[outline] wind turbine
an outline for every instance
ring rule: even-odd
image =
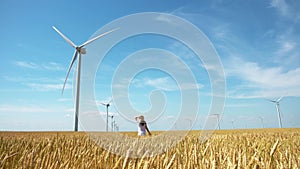
[[[114,121],[116,120],[112,121],[112,132],[113,132],[117,131],[115,130],[116,126],[116,121]]]
[[[78,121],[80,97],[80,82],[81,64],[81,55],[82,55],[86,54],[86,50],[84,47],[89,44],[98,39],[120,28],[113,29],[109,31],[99,35],[87,41],[81,45],[80,46],[76,46],[73,42],[57,29],[56,27],[52,26],[53,29],[68,43],[74,48],[75,48],[75,52],[72,59],[66,76],[62,90],[62,94],[63,94],[65,86],[67,80],[71,69],[76,59],[78,58],[77,67],[76,91],[75,95],[75,122],[74,131],[78,131]]]
[[[280,112],[280,105],[279,104],[283,97],[282,95],[279,99],[275,100],[266,99],[269,101],[275,103],[278,115],[278,119],[280,128],[282,128],[282,124]]]
[[[262,124],[262,128],[264,128],[264,126],[263,117],[259,116],[259,120],[260,119]]]
[[[118,124],[115,124],[115,131],[118,132],[119,131],[119,127]]]
[[[108,119],[109,115],[108,114],[108,108],[110,105],[111,100],[107,103],[101,103],[102,105],[106,107],[106,132],[108,132]],[[113,116],[112,117],[113,119]]]
[[[234,120],[231,120],[232,125],[232,129],[234,129]]]

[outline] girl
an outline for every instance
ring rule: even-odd
[[[140,115],[141,116],[136,116],[135,119],[137,121],[138,125],[138,136],[145,136],[146,134],[146,132],[148,132],[150,136],[151,134],[147,126],[147,124],[145,120],[144,121],[144,116]]]

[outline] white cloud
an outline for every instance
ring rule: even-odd
[[[279,10],[280,14],[284,16],[290,15],[289,14],[289,8],[286,2],[284,1],[286,0],[272,0],[270,4],[271,6],[272,7],[273,7]]]
[[[65,70],[65,68],[61,65],[57,63],[53,62],[48,62],[50,63],[45,63],[41,65],[41,69],[42,68],[46,70],[50,70],[57,71]]]
[[[174,20],[173,17],[168,17],[170,16],[163,14],[165,15],[160,15],[154,19],[158,20],[157,21],[165,22],[171,25],[178,26],[177,20]]]
[[[58,71],[65,70],[59,63],[53,62],[37,64],[38,63],[23,61],[15,61],[14,64],[19,67],[31,69],[47,70],[52,71]]]
[[[35,90],[38,91],[47,91],[62,90],[63,86],[63,84],[54,84],[38,83],[23,83],[27,86],[30,87]],[[65,89],[70,89],[72,86],[71,85],[67,83],[65,86]]]
[[[62,90],[64,79],[62,78],[57,78],[39,77],[24,77],[18,76],[20,77],[8,76],[3,76],[4,79],[11,82],[15,82],[19,84],[21,84],[27,87],[26,89],[28,89],[28,87],[35,90],[36,91],[49,91]],[[72,85],[68,80],[65,86],[65,90],[73,88],[72,87]],[[64,100],[60,100],[58,101],[62,101]]]
[[[277,52],[280,54],[284,54],[293,50],[294,48],[295,50],[296,45],[297,44],[291,41],[284,41],[279,43],[281,44],[281,45],[279,50]]]
[[[143,87],[148,86],[152,87],[156,89],[168,91],[176,91],[181,89],[182,90],[190,90],[203,88],[204,85],[198,83],[192,84],[194,83],[186,83],[178,84],[169,77],[160,77],[158,78],[152,78],[134,79],[133,81],[133,85],[136,87]]]
[[[241,84],[237,84],[240,86],[235,86],[233,91],[229,92],[229,94],[233,94],[236,97],[278,97],[282,95],[286,95],[286,94],[294,96],[300,96],[300,88],[299,90],[300,82],[300,67],[293,69],[289,70],[285,70],[281,67],[271,67],[265,68],[254,62],[248,62],[238,58],[234,58],[230,63],[233,63],[227,66],[226,73],[228,78],[235,77],[241,80]]]
[[[232,97],[246,98],[269,97],[279,97],[286,94],[296,96],[300,96],[300,87],[299,46],[299,40],[297,25],[300,21],[299,2],[295,1],[273,0],[270,3],[270,7],[278,11],[279,15],[274,22],[275,24],[265,30],[264,38],[259,37],[254,33],[259,33],[261,30],[255,28],[252,34],[247,32],[247,37],[251,35],[251,38],[241,38],[244,32],[240,32],[239,23],[231,21],[227,23],[221,15],[219,18],[212,16],[201,16],[199,13],[197,19],[204,17],[207,21],[206,25],[199,24],[212,40],[224,62],[225,72],[227,76],[228,87],[229,91],[227,93]],[[213,65],[200,65],[207,70],[221,70]],[[276,63],[281,66],[268,66],[268,61]],[[250,61],[246,61],[242,59],[248,57]],[[241,58],[229,58],[233,56],[237,56]],[[225,12],[231,13],[233,11],[226,11],[222,9]],[[190,16],[186,15],[186,17],[192,20]],[[194,23],[199,23],[196,19]]]
[[[27,105],[29,106],[24,106],[8,104],[4,104],[0,105],[0,112],[3,113],[9,113],[13,112],[22,113],[42,113],[57,112],[60,110],[51,108],[47,107],[35,106]]]
[[[279,14],[283,17],[293,21],[295,22],[299,22],[300,20],[299,6],[299,2],[296,1],[292,2],[294,1],[277,0],[271,0],[270,5],[272,7],[278,10]]]
[[[69,102],[74,100],[71,98],[59,98],[58,101],[61,102]]]
[[[63,117],[70,118],[74,116],[70,114],[67,114]]]
[[[148,78],[143,79],[144,86],[145,85],[150,86],[155,88],[158,89],[169,91],[172,91],[177,89],[178,88],[174,82],[172,82],[172,80],[168,77],[163,77],[161,78],[152,79]]]
[[[32,69],[36,69],[40,67],[36,64],[32,62],[18,61],[17,61],[13,63],[19,67],[27,68]]]
[[[289,66],[292,66],[299,63],[300,61],[300,54],[299,46],[298,33],[296,32],[294,28],[289,28],[282,33],[278,35],[277,34],[276,40],[278,47],[276,51],[275,49],[274,56],[274,62],[282,64],[285,64]]]
[[[165,117],[168,119],[178,119],[176,117],[172,115],[169,115]]]
[[[20,83],[29,82],[34,82],[53,83],[58,81],[63,82],[64,82],[65,79],[63,78],[57,78],[41,77],[25,76],[3,76],[4,79],[8,81]]]
[[[74,113],[75,109],[73,108],[69,108],[65,110],[65,112]]]

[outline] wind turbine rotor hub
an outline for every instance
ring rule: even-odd
[[[80,48],[80,53],[82,54],[86,54],[86,48]]]

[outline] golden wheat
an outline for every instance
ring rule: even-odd
[[[217,131],[208,139],[204,141],[199,139],[202,131],[193,131],[179,143],[169,149],[164,149],[164,153],[158,154],[154,154],[150,148],[145,150],[146,143],[140,142],[129,143],[133,145],[138,145],[142,148],[137,152],[144,154],[139,158],[132,158],[134,152],[129,149],[125,149],[122,144],[128,144],[130,141],[125,139],[121,142],[117,140],[109,145],[105,145],[99,146],[101,139],[97,143],[84,133],[62,132],[58,133],[52,132],[21,133],[9,132],[4,132],[0,133],[0,168],[101,168],[178,168],[185,168],[189,169],[198,168],[262,168],[300,168],[300,129],[265,129],[263,130],[235,130]],[[122,151],[126,152],[126,156],[120,156],[110,152]],[[109,135],[102,133],[104,139],[114,134]],[[131,135],[133,138],[134,133],[122,133],[128,136]],[[159,132],[154,132],[154,136],[160,134]],[[166,143],[168,138],[163,138]],[[104,149],[100,147],[106,146]],[[152,144],[151,141],[147,144]]]

